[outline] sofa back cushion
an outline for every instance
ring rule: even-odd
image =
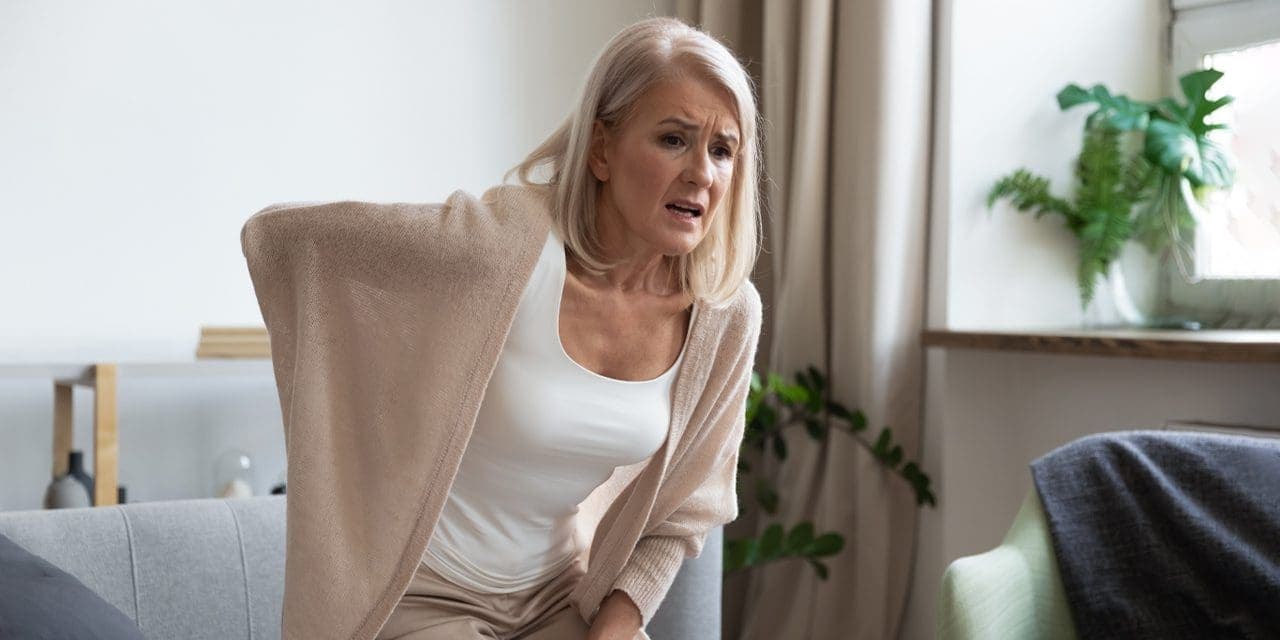
[[[0,534],[0,638],[60,639],[81,638],[88,640],[144,640],[142,632],[132,620],[118,609],[104,600],[74,577],[40,557],[31,553],[4,536]]]
[[[284,566],[285,496],[149,502],[110,507],[0,513],[0,532],[18,545],[66,572],[134,621],[147,637],[162,638],[275,640],[279,638]]]

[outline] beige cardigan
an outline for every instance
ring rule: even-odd
[[[549,187],[500,184],[479,198],[457,190],[442,204],[340,202],[272,205],[250,217],[241,230],[242,247],[269,336],[285,434],[288,490],[282,638],[374,638],[409,585],[449,491],[524,288],[551,227]],[[700,554],[707,530],[737,518],[736,471],[746,401],[761,322],[761,304],[756,288],[747,281],[727,306],[700,308],[677,376],[668,439],[649,459],[619,469],[580,505],[579,541],[588,570],[569,600],[588,624],[612,589],[624,590],[638,606],[646,626],[665,595],[683,559]]]

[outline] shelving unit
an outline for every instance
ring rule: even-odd
[[[270,358],[155,362],[72,364],[33,364],[0,366],[0,379],[22,379],[41,378],[52,379],[54,386],[53,430],[53,457],[52,474],[54,478],[67,473],[68,455],[73,445],[74,389],[77,385],[94,390],[93,437],[92,455],[94,471],[93,504],[97,506],[115,505],[117,501],[116,489],[118,481],[119,448],[118,439],[119,429],[117,397],[118,381],[123,378],[222,377],[262,376],[274,377]]]

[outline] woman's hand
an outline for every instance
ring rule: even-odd
[[[638,608],[627,594],[620,590],[614,590],[602,603],[590,628],[586,640],[634,640],[639,637],[642,621],[642,617]]]

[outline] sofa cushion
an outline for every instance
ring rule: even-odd
[[[74,577],[40,557],[30,553],[5,536],[0,534],[0,638],[29,638],[35,640],[73,639],[141,640],[145,637],[135,623],[126,615],[104,600]]]

